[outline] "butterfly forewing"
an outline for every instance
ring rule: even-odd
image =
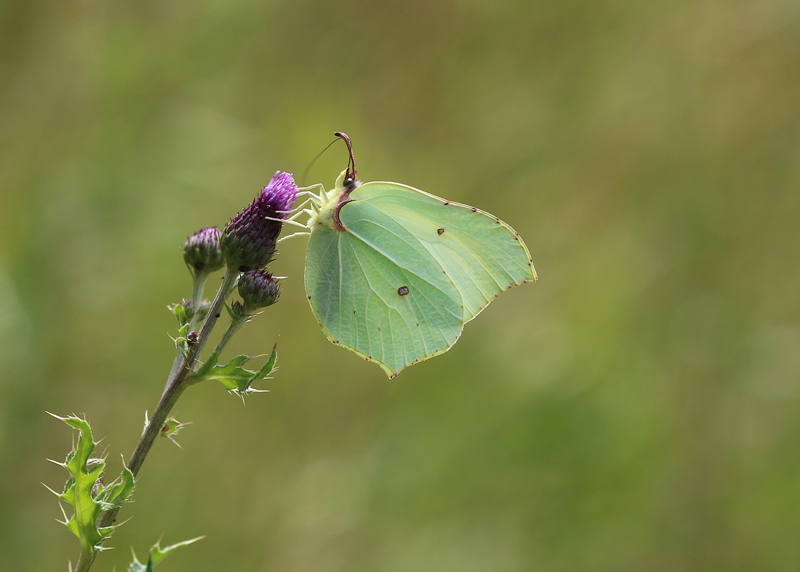
[[[451,202],[407,186],[395,183],[373,182],[361,185],[349,197],[355,201],[369,204],[401,226],[430,253],[458,289],[463,305],[463,322],[471,320],[498,294],[514,285],[535,281],[536,277],[529,252],[519,236],[511,227],[493,215],[472,207]]]
[[[366,202],[354,201],[341,208],[339,215],[345,230],[341,232],[322,226],[314,227],[309,243],[306,272],[306,287],[312,308],[324,331],[333,342],[349,348],[369,360],[377,362],[391,377],[407,366],[446,351],[457,340],[463,326],[463,311],[460,292],[438,262],[409,232],[390,217]]]

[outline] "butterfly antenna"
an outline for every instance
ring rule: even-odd
[[[357,173],[354,156],[350,139],[345,133],[341,132],[335,132],[334,135],[344,140],[347,146],[349,154],[349,161],[347,171],[345,177],[346,180],[350,180],[352,182],[356,181]]]
[[[305,187],[306,178],[310,170],[318,159],[335,143],[336,143],[338,139],[335,139],[325,147],[309,164],[305,170],[302,176],[301,181],[301,187]]]

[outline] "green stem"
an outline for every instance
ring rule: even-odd
[[[203,298],[204,287],[210,275],[206,273],[194,277],[192,300],[194,305],[195,311],[189,330],[191,331],[195,331],[199,322],[198,318],[200,314],[200,308]]]
[[[220,340],[214,350],[214,353],[218,355],[222,352],[229,342],[244,324],[250,320],[250,316],[240,317],[237,316],[232,319],[228,327]]]
[[[199,311],[202,300],[205,285],[210,275],[207,273],[195,274],[193,271],[193,287],[192,300],[194,307],[194,312],[189,329],[190,332],[196,330],[198,323]],[[183,361],[183,356],[179,350],[176,354],[164,391],[165,393],[169,385],[170,381],[175,376]]]
[[[194,276],[193,285],[193,289],[192,300],[196,309],[198,309],[201,302],[205,285],[208,279],[209,275],[208,273],[203,273]]]
[[[92,551],[91,549],[87,550],[82,549],[76,566],[75,571],[89,570],[97,553]]]
[[[159,434],[171,410],[182,393],[191,384],[187,382],[199,357],[203,350],[224,306],[225,299],[230,295],[239,273],[234,269],[227,269],[219,290],[199,332],[198,342],[191,347],[187,356],[181,363],[177,370],[170,378],[166,388],[127,466],[130,471],[136,476],[152,446]],[[94,552],[88,560],[82,553],[74,572],[89,572],[98,552]],[[111,526],[115,521],[120,508],[118,507],[102,514],[99,521],[99,527]]]
[[[225,301],[231,293],[236,283],[239,274],[238,270],[234,269],[228,268],[225,273],[218,293],[212,304],[200,330],[197,344],[193,346],[191,355],[193,364],[195,359],[201,355],[211,332],[224,307]]]

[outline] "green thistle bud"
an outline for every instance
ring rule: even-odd
[[[276,279],[267,270],[250,270],[241,275],[238,284],[238,292],[244,302],[245,309],[252,310],[269,306],[273,304],[278,300],[280,293],[279,286]]]
[[[231,318],[235,320],[238,319],[244,319],[249,320],[252,316],[252,314],[243,303],[239,301],[235,301],[230,307]]]
[[[265,187],[253,203],[229,221],[220,238],[220,244],[228,267],[243,272],[254,269],[264,268],[274,257],[276,250],[276,242],[282,228],[283,222],[294,203],[298,190],[290,173],[276,172],[269,184]]]
[[[178,321],[180,326],[183,326],[191,321],[195,313],[195,306],[193,301],[184,299],[180,303],[168,305],[168,309],[174,314]]]
[[[183,251],[184,259],[192,274],[196,278],[201,275],[207,275],[223,268],[225,261],[220,248],[220,231],[214,227],[205,227],[188,238],[182,247]]]

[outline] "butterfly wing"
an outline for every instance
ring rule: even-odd
[[[459,292],[464,310],[463,323],[470,321],[499,294],[512,286],[536,281],[536,275],[528,249],[514,229],[491,214],[469,206],[452,202],[402,184],[382,182],[370,182],[359,186],[349,197],[355,201],[371,205],[402,227],[424,247],[442,268]]]
[[[307,295],[314,313],[324,332],[333,343],[346,347],[370,361],[377,362],[391,378],[407,366],[444,352],[456,342],[463,328],[463,308],[459,291],[433,255],[407,230],[391,217],[366,201],[353,201],[340,209],[339,218],[346,231],[340,232],[319,224],[313,228],[308,247],[305,278]]]

